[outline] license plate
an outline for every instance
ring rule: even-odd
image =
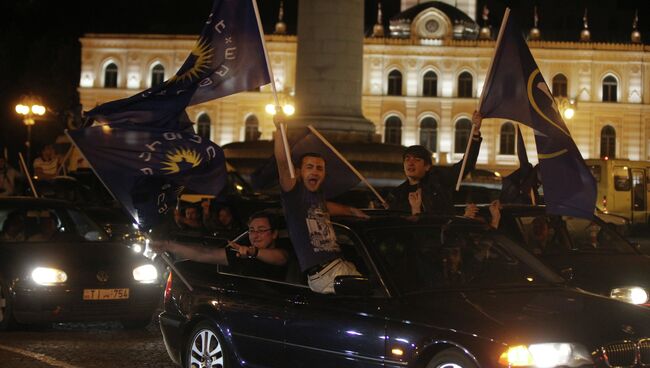
[[[108,300],[129,299],[129,288],[117,288],[113,289],[83,289],[83,300]]]

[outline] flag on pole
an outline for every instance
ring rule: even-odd
[[[359,184],[361,180],[339,156],[321,139],[309,129],[304,129],[306,130],[289,144],[293,163],[298,165],[301,157],[306,153],[316,153],[322,156],[326,164],[325,169],[326,175],[321,187],[326,198],[330,199],[344,193]],[[263,189],[272,187],[278,183],[278,174],[277,165],[274,155],[260,167],[251,175],[252,186],[257,189]]]
[[[537,192],[539,184],[537,178],[537,170],[528,160],[526,150],[521,132],[521,129],[517,129],[517,153],[519,161],[519,168],[507,176],[503,178],[500,199],[501,203],[512,203],[533,204],[538,202],[537,198],[538,194]]]
[[[128,98],[109,102],[99,106],[86,113],[86,117],[105,123],[120,123],[124,122],[137,123],[168,129],[183,129],[189,126],[189,120],[183,119],[184,109],[188,106],[259,87],[270,82],[269,71],[253,0],[215,0],[211,12],[206,21],[198,40],[184,63],[174,76],[160,85],[153,87]]]
[[[534,129],[545,202],[549,213],[587,218],[593,218],[596,200],[596,182],[585,163],[562,118],[556,103],[523,37],[519,28],[506,10],[492,65],[482,92],[479,112],[485,118],[497,118],[517,121]]]
[[[223,150],[214,143],[195,134],[177,131],[166,131],[141,125],[132,125],[118,124],[118,128],[108,125],[91,127],[67,132],[71,139],[84,155],[102,182],[144,230],[157,224],[169,211],[174,209],[181,192],[205,194],[217,196],[225,186],[227,175]]]

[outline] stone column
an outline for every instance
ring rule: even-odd
[[[295,94],[296,114],[289,122],[290,131],[294,132],[310,124],[314,126],[331,140],[344,142],[367,142],[376,140],[374,124],[362,116],[361,105],[363,54],[363,34],[364,0],[303,0],[299,2],[298,25],[298,39],[296,69],[296,89]]]

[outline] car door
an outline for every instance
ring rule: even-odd
[[[220,269],[221,275],[226,279],[227,289],[222,293],[223,297],[220,301],[220,308],[223,312],[224,320],[223,322],[232,339],[237,360],[258,367],[288,367],[284,360],[283,344],[284,340],[284,316],[287,297],[286,285],[278,281],[264,279],[239,275]]]
[[[384,307],[386,300],[377,284],[378,293],[371,297],[326,295],[315,293],[303,285],[295,285],[292,296],[288,301],[286,328],[286,361],[290,367],[382,367],[385,354],[385,319]],[[342,248],[360,245],[353,240],[352,233],[336,225],[337,239]],[[359,256],[354,262],[362,274],[368,275],[370,268],[365,258]]]

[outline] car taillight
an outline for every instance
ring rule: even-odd
[[[165,303],[169,302],[171,298],[172,278],[172,272],[170,272],[167,280],[164,292],[164,303]]]

